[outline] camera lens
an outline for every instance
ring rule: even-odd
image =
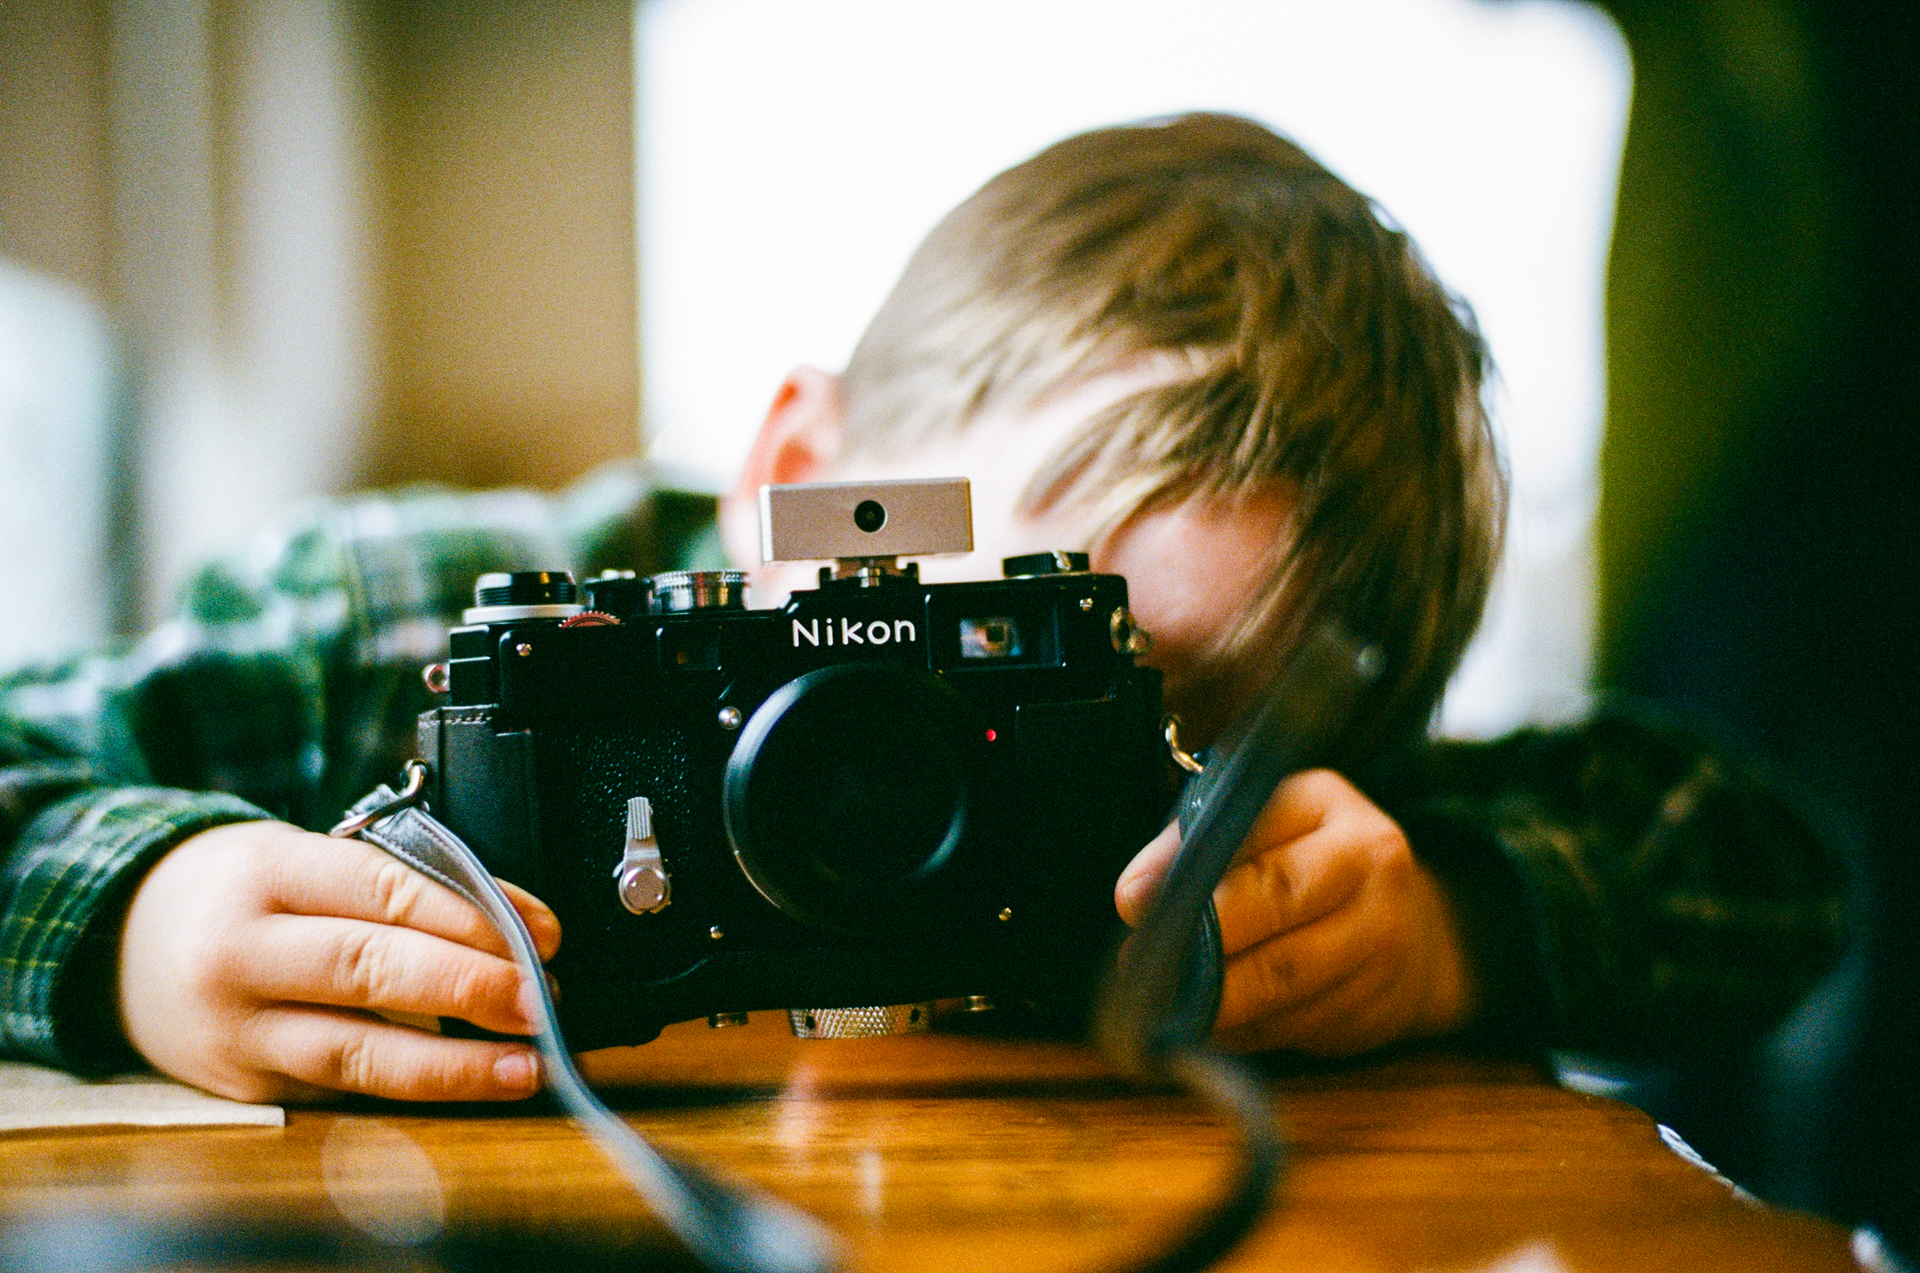
[[[877,501],[869,499],[861,502],[853,509],[853,517],[856,527],[865,533],[874,533],[880,530],[886,523],[888,515],[885,507]]]
[[[908,904],[915,890],[938,874],[960,841],[967,821],[969,731],[964,707],[954,693],[929,673],[884,666],[840,665],[816,670],[781,687],[752,715],[729,762],[724,781],[726,824],[739,865],[757,890],[788,915],[811,925],[843,931],[873,931],[911,920]]]

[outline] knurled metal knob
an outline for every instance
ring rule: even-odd
[[[636,914],[649,914],[663,909],[669,903],[669,881],[665,872],[657,863],[621,867],[618,883],[618,896],[625,909]]]
[[[816,1009],[788,1009],[791,1032],[795,1037],[806,1039],[844,1039],[869,1038],[928,1031],[931,1025],[934,1004],[930,1001],[889,1005]]]

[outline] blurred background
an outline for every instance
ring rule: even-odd
[[[1239,110],[1294,136],[1397,217],[1482,319],[1501,370],[1492,403],[1516,476],[1512,548],[1487,629],[1447,705],[1448,728],[1475,734],[1581,710],[1591,666],[1595,474],[1603,396],[1600,298],[1631,71],[1611,21],[1573,0],[1353,0],[1194,0],[1174,10],[1147,0],[547,0],[16,0],[0,8],[0,308],[0,525],[9,579],[58,580],[59,613],[1,602],[0,664],[143,628],[159,616],[194,564],[235,549],[292,503],[358,486],[421,481],[556,488],[644,444],[697,485],[727,480],[783,372],[802,361],[836,370],[915,243],[944,211],[996,171],[1080,128],[1192,108]]]
[[[1516,479],[1510,551],[1486,631],[1448,697],[1444,726],[1471,735],[1579,712],[1593,683],[1724,731],[1779,764],[1853,865],[1854,948],[1831,980],[1753,1056],[1708,1058],[1673,1077],[1663,1112],[1715,1161],[1768,1194],[1881,1229],[1910,1260],[1920,1249],[1920,1016],[1911,1005],[1920,956],[1920,846],[1910,809],[1920,778],[1920,427],[1920,25],[1908,8],[1848,0],[1543,0],[637,0],[7,0],[0,4],[0,667],[146,627],[197,561],[233,550],[297,502],[361,486],[421,481],[556,488],[645,447],[698,483],[726,476],[780,374],[798,360],[836,368],[911,246],[946,208],[994,171],[1074,129],[1184,108],[1238,109],[1293,134],[1398,217],[1481,316],[1502,372],[1492,403]]]

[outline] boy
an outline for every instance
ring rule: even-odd
[[[1034,547],[1092,550],[1097,568],[1123,572],[1192,745],[1202,745],[1255,696],[1298,635],[1329,616],[1383,651],[1384,671],[1347,744],[1346,764],[1401,820],[1330,770],[1298,775],[1280,789],[1216,898],[1230,959],[1220,1024],[1227,1043],[1338,1054],[1480,1023],[1535,1039],[1655,1039],[1670,1003],[1641,1004],[1640,987],[1673,981],[1635,942],[1594,936],[1589,920],[1638,916],[1646,861],[1699,880],[1725,858],[1712,812],[1728,802],[1770,837],[1778,867],[1757,890],[1796,905],[1828,883],[1814,844],[1741,782],[1668,745],[1656,779],[1619,793],[1622,825],[1672,822],[1650,853],[1626,854],[1632,833],[1522,797],[1561,778],[1657,751],[1646,730],[1583,740],[1567,756],[1413,748],[1483,603],[1499,525],[1500,484],[1479,401],[1485,352],[1457,307],[1367,202],[1294,147],[1246,120],[1193,116],[1071,138],[994,180],[933,231],[839,378],[802,368],[786,380],[719,521],[738,559],[753,561],[751,493],[761,482],[964,473],[975,481],[976,560],[924,563],[928,578],[997,574],[998,557]],[[525,1030],[524,992],[476,913],[367,846],[326,840],[261,814],[318,828],[410,753],[413,714],[427,702],[417,678],[483,569],[718,566],[708,506],[613,473],[557,504],[511,495],[364,500],[326,512],[250,566],[207,572],[180,619],[128,654],[9,682],[0,818],[8,856],[0,962],[0,1031],[9,1050],[84,1069],[144,1059],[184,1080],[242,1099],[294,1099],[340,1089],[419,1099],[512,1098],[538,1085],[532,1053],[520,1044],[443,1038],[378,1019],[367,1010],[461,1017],[505,1033]],[[1830,955],[1830,935],[1812,924],[1735,1006],[1738,1029],[1779,1010]],[[1148,846],[1116,885],[1122,915],[1138,916],[1174,844],[1171,831]],[[548,955],[560,938],[550,911],[523,893],[519,905]],[[759,570],[760,604],[777,603],[793,572]],[[1672,770],[1688,778],[1691,807],[1674,803]]]

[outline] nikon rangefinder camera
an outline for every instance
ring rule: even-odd
[[[1161,827],[1173,797],[1156,670],[1135,665],[1146,639],[1132,624],[1124,578],[1089,572],[1085,555],[1053,552],[1007,560],[1002,580],[926,585],[904,557],[972,550],[969,490],[964,479],[763,488],[762,555],[769,561],[834,561],[779,609],[749,610],[740,573],[609,574],[577,584],[564,573],[486,574],[429,683],[447,696],[419,725],[431,809],[500,876],[536,892],[561,918],[565,940],[551,967],[562,988],[562,1025],[575,1049],[646,1042],[673,1021],[785,1008],[799,1033],[872,1033],[918,1026],[934,1000],[1024,1001],[1068,1022],[1082,1014],[1119,934],[1111,892],[1121,868]]]

